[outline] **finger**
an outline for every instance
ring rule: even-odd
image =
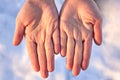
[[[64,31],[61,30],[60,35],[61,47],[61,56],[64,56],[62,57],[66,56],[67,43],[67,37]]]
[[[53,44],[51,38],[51,36],[49,35],[46,36],[45,47],[47,60],[47,68],[49,72],[52,72],[54,69],[54,57]]]
[[[39,42],[38,47],[37,45],[38,55],[40,67],[40,71],[41,75],[43,78],[47,78],[48,76],[47,66],[47,62],[45,50],[44,45],[42,42]]]
[[[15,46],[19,45],[23,38],[24,33],[25,29],[23,24],[21,22],[17,21],[16,22],[16,27],[13,40],[13,43]]]
[[[80,73],[81,68],[82,54],[82,48],[83,50],[82,45],[82,40],[80,39],[78,40],[76,40],[75,50],[74,59],[72,71],[73,75],[76,76]]]
[[[102,20],[97,20],[94,25],[94,40],[97,45],[100,45],[102,42]]]
[[[66,63],[67,69],[72,70],[73,65],[74,53],[74,45],[75,43],[73,39],[68,37],[67,44],[67,50],[66,59],[67,57]]]
[[[38,58],[37,51],[37,47],[35,43],[31,41],[26,40],[26,43],[28,52],[32,66],[34,70],[38,72],[40,69]]]
[[[59,29],[56,29],[53,33],[53,37],[54,49],[54,50],[57,55],[60,51],[60,40]]]
[[[84,49],[83,54],[82,67],[83,70],[86,70],[88,66],[91,54],[92,44],[92,35],[89,35],[84,42]]]

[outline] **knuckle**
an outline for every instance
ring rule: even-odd
[[[35,41],[35,37],[34,34],[26,34],[25,36],[28,41]]]

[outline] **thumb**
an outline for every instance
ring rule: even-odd
[[[102,18],[101,20],[97,20],[94,25],[94,40],[97,45],[101,45],[102,41]]]
[[[13,45],[17,46],[18,45],[20,44],[23,38],[24,33],[25,29],[23,24],[22,23],[18,21],[17,23],[16,21],[16,27],[13,40]]]

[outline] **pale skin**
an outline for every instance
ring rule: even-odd
[[[101,22],[102,22],[98,7],[97,6],[92,0],[66,0],[61,10],[60,17],[60,19],[58,19],[58,13],[55,5],[54,0],[26,0],[26,1],[19,13],[16,19],[16,28],[14,36],[13,44],[15,45],[19,45],[23,38],[25,36],[27,48],[32,65],[35,71],[40,71],[41,75],[44,79],[48,77],[48,72],[52,72],[54,69],[54,54],[58,54],[60,51],[62,56],[66,56],[66,65],[69,70],[72,70],[73,75],[75,75],[75,76],[79,74],[81,69],[85,70],[88,66],[91,53],[92,43],[92,37],[96,43],[96,44],[100,45],[102,41],[102,37]],[[61,46],[61,51],[60,49]]]
[[[47,78],[48,76],[48,72],[52,72],[54,69],[54,55],[55,53],[58,54],[60,50],[60,44],[58,24],[58,13],[53,0],[27,0],[20,11],[16,19],[16,28],[13,43],[14,45],[18,45],[22,40],[23,36],[25,37],[26,41],[27,48],[32,65],[35,71],[40,71],[41,75],[43,78]]]
[[[93,38],[96,44],[99,45],[101,44],[102,40],[102,32],[101,27],[102,21],[99,10],[97,6],[94,1],[90,0],[66,0],[62,8],[60,16],[60,30],[61,48],[61,54],[62,56],[66,56],[66,65],[67,69],[72,70],[73,75],[76,76],[79,74],[81,69],[86,70],[88,66],[90,58],[92,46],[92,38]]]

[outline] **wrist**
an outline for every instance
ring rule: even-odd
[[[32,2],[38,3],[41,2],[54,2],[54,0],[27,0],[25,1]]]
[[[42,8],[47,6],[55,4],[54,0],[26,0],[27,3],[33,4],[38,6]]]

